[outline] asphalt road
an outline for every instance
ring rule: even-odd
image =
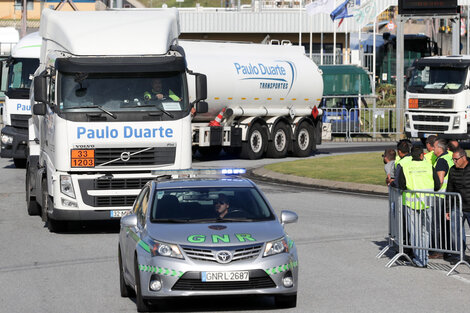
[[[445,261],[433,261],[428,269],[420,269],[401,265],[390,268],[384,268],[391,255],[378,260],[374,257],[386,243],[384,238],[387,232],[387,199],[383,197],[365,196],[260,182],[260,186],[278,212],[282,209],[291,209],[299,214],[299,223],[286,226],[298,246],[300,260],[299,264],[300,274],[298,306],[290,312],[465,312],[470,304],[470,270],[460,266],[460,274],[447,277],[445,272],[451,268]],[[73,224],[72,231],[64,234],[50,234],[38,217],[29,217],[26,212],[24,196],[24,169],[15,169],[10,160],[0,159],[0,236],[0,312],[136,312],[133,299],[122,299],[119,294],[117,256],[118,224]],[[276,309],[271,297],[253,297],[249,298],[210,298],[180,299],[166,303],[162,309],[171,312],[247,312],[286,311]],[[201,166],[238,166],[248,161],[232,159],[227,160],[194,163]]]

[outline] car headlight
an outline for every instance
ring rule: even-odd
[[[278,254],[286,252],[288,252],[288,247],[287,242],[285,238],[282,238],[277,240],[269,242],[266,243],[264,254],[264,257]]]
[[[71,176],[67,175],[61,175],[60,178],[60,185],[61,193],[62,193],[70,197],[75,199],[75,194],[74,190]]]
[[[150,246],[150,248],[152,256],[162,256],[183,259],[183,256],[178,246],[177,245],[165,243],[153,240]]]
[[[6,145],[6,144],[10,144],[11,145],[13,141],[13,137],[8,135],[2,134],[1,135],[1,142]]]

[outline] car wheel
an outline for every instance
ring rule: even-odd
[[[272,141],[268,143],[267,157],[274,158],[282,158],[286,156],[288,151],[289,144],[291,140],[291,137],[288,126],[284,123],[280,122],[274,128],[272,134]]]
[[[307,157],[311,154],[313,147],[314,142],[314,138],[313,133],[314,133],[313,128],[309,123],[303,121],[299,126],[296,132],[295,140],[293,144],[293,152],[294,156],[299,157]]]
[[[267,135],[265,129],[261,125],[255,124],[250,129],[247,137],[247,141],[242,143],[241,158],[254,160],[255,159],[260,159],[265,151],[266,146],[267,142]]]
[[[133,296],[134,296],[134,290],[126,284],[124,277],[124,273],[122,259],[121,250],[119,246],[118,248],[118,258],[119,270],[120,278],[119,276],[120,282],[120,291],[121,297],[127,298]]]
[[[136,256],[134,261],[135,273],[135,282],[136,286],[135,290],[136,294],[136,301],[137,311],[140,312],[149,312],[150,310],[150,306],[147,300],[145,300],[142,296],[141,286],[140,277],[140,273],[138,267],[138,263],[137,258]]]
[[[27,207],[27,211],[30,216],[37,215],[41,214],[40,213],[40,207],[35,198],[31,196],[31,192],[32,186],[31,188],[30,172],[28,168],[26,171],[26,176],[25,181],[26,181],[25,185],[26,191],[25,189]]]
[[[276,295],[275,298],[275,303],[277,307],[282,308],[292,308],[296,307],[297,299],[297,294],[293,294],[295,295]]]

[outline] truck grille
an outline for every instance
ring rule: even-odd
[[[130,166],[153,165],[175,164],[176,147],[152,147],[150,148],[140,147],[138,148],[99,148],[95,150],[95,166]],[[123,161],[122,157],[123,153],[126,153],[129,159],[127,161]]]
[[[449,122],[450,120],[450,116],[429,115],[412,115],[412,120],[414,121],[433,122]]]
[[[453,107],[453,100],[443,99],[419,99],[418,102],[418,106],[420,109],[423,108],[430,108],[443,109],[441,108],[448,109],[452,109]]]
[[[31,115],[16,114],[12,114],[11,117],[11,123],[12,127],[27,129],[28,129],[28,121],[31,116]]]
[[[142,189],[145,184],[151,179],[148,178],[134,178],[130,179],[98,179],[94,180],[94,189],[98,190],[115,189]]]
[[[232,252],[233,256],[231,262],[245,260],[257,257],[261,251],[262,245],[255,245],[253,246],[245,246],[234,250],[232,249],[218,248],[217,250],[205,249],[198,248],[194,247],[182,246],[185,253],[192,259],[202,261],[217,262],[216,255],[217,251],[224,250],[228,250]]]
[[[128,195],[130,196],[101,196],[93,197],[94,199],[94,207],[119,207],[132,206],[137,196],[133,195]]]
[[[421,131],[428,131],[439,132],[443,132],[448,130],[448,126],[446,125],[414,125],[415,129]]]
[[[201,274],[198,272],[187,272],[173,285],[172,290],[181,290],[204,291],[236,290],[254,289],[275,288],[276,286],[272,279],[262,270],[252,270],[249,275],[250,275],[249,281],[218,282],[203,282],[201,279]]]

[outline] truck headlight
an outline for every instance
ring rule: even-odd
[[[409,129],[410,127],[410,118],[408,114],[405,114],[405,128]]]
[[[11,145],[13,141],[13,137],[8,135],[2,134],[1,135],[1,140],[2,144],[9,145]]]
[[[183,259],[183,256],[180,250],[177,245],[160,242],[153,240],[152,239],[152,244],[150,245],[151,251],[152,256],[162,256]]]
[[[61,175],[60,178],[60,185],[61,193],[62,193],[70,197],[75,199],[75,194],[74,190],[71,176],[67,175]]]
[[[264,254],[264,257],[278,254],[286,252],[288,252],[288,247],[287,242],[285,238],[282,238],[277,240],[269,242],[266,243]]]
[[[455,129],[459,128],[460,124],[460,116],[455,116],[454,119],[453,128]]]

